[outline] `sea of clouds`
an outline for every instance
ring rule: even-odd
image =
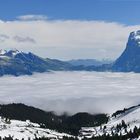
[[[24,103],[33,106],[38,107],[47,111],[54,111],[59,114],[65,112],[71,113],[72,114],[78,112],[82,112],[84,111],[92,113],[100,113],[102,112],[107,113],[111,113],[119,109],[123,109],[124,107],[128,107],[132,105],[136,105],[140,103],[140,74],[130,73],[125,73],[93,72],[53,72],[49,73],[39,74],[35,74],[32,76],[22,76],[18,77],[8,76],[4,76],[0,78],[0,103]]]

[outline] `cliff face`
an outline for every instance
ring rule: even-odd
[[[126,48],[122,54],[115,62],[112,69],[114,70],[112,71],[125,72],[132,72],[130,71],[136,72],[140,72],[140,29],[139,31],[133,32],[130,33],[126,47]]]

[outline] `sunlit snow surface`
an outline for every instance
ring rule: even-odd
[[[35,137],[39,138],[40,137],[45,137],[49,138],[53,140],[56,139],[56,140],[58,139],[62,139],[63,135],[64,136],[72,137],[70,135],[63,133],[59,133],[55,131],[48,129],[46,129],[40,128],[40,125],[33,123],[29,122],[31,121],[26,121],[10,120],[9,124],[8,122],[7,124],[4,118],[3,120],[0,116],[0,135],[2,138],[11,136],[12,137],[14,138],[12,139],[16,139],[16,138],[20,140],[23,138],[26,140],[28,140],[30,138],[31,140],[35,138]]]
[[[107,134],[112,135],[112,131],[115,134],[120,134],[120,131],[122,135],[126,135],[128,131],[129,133],[131,129],[132,133],[135,126],[138,128],[140,127],[140,106],[138,106],[133,108],[132,108],[118,115],[115,116],[117,117],[110,117],[108,122],[106,123],[108,124],[103,124],[102,126],[92,127],[84,127],[80,130],[81,136],[86,136],[90,138],[94,135],[95,136],[97,136],[102,135],[106,133]],[[122,127],[123,128],[118,131],[116,128],[117,125],[122,123],[122,119],[124,121],[126,125],[127,125],[126,130]],[[140,140],[140,137],[139,138]]]
[[[17,102],[17,103],[21,102],[30,105],[35,106],[48,111],[52,110],[58,112],[56,113],[61,113],[65,111],[67,112],[74,113],[82,111],[87,111],[91,113],[95,113],[102,112],[111,113],[119,109],[130,106],[140,104],[140,74],[132,73],[120,73],[98,72],[50,72],[52,73],[39,74],[35,74],[32,76],[19,76],[21,77],[5,76],[0,78],[0,103],[8,103]]]

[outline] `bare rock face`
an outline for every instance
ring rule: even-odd
[[[140,72],[140,30],[133,32],[130,33],[126,47],[126,48],[119,58],[116,60],[112,68],[113,71],[124,72]]]

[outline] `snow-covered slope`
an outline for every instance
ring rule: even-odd
[[[1,118],[0,116],[0,137],[4,138],[5,137],[9,137],[9,136],[13,137],[14,140],[16,138],[20,140],[23,138],[26,140],[30,139],[34,139],[36,137],[46,137],[52,139],[60,139],[64,136],[70,137],[70,135],[63,133],[59,133],[55,131],[48,129],[46,129],[40,128],[40,125],[35,123],[30,122],[29,120],[25,121],[12,120],[8,120],[4,118]]]
[[[80,130],[81,136],[85,136],[90,138],[91,137],[94,135],[95,136],[99,136],[105,134],[109,134],[111,137],[112,133],[116,134],[120,134],[124,135],[131,130],[132,132],[135,126],[138,128],[140,127],[140,106],[134,106],[136,107],[132,107],[132,108],[125,111],[124,112],[112,117],[112,116],[109,117],[109,121],[105,124],[101,126],[95,127],[84,127]]]

